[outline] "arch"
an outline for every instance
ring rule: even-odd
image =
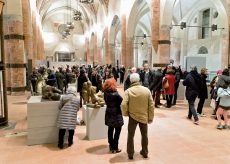
[[[208,54],[208,50],[207,47],[203,46],[201,46],[198,51],[198,54]]]
[[[150,12],[150,9],[148,3],[144,0],[141,1],[137,0],[136,0],[133,5],[131,10],[130,15],[127,22],[127,38],[133,38],[137,24],[141,17],[143,17],[146,13]]]

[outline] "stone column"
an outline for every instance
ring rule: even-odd
[[[110,64],[111,62],[111,56],[109,52],[109,34],[108,27],[106,27],[105,30],[105,41],[104,39],[105,45],[105,58],[106,64]]]
[[[174,40],[173,47],[175,52],[174,61],[175,61],[174,65],[180,65],[181,59],[181,40]]]
[[[89,38],[86,38],[86,42],[87,54],[87,63],[88,65],[91,64],[91,60],[90,51]]]
[[[97,33],[94,33],[94,65],[97,65],[98,63],[98,48],[97,37]]]
[[[126,67],[133,67],[134,65],[134,56],[133,52],[134,52],[133,42],[133,38],[126,38]]]
[[[112,64],[114,67],[116,63],[115,58],[115,45],[113,44],[109,44],[109,49],[110,59],[110,63],[107,64]]]
[[[160,21],[160,0],[152,0],[151,5],[151,13],[152,19],[151,23],[152,21],[151,27],[152,35],[151,40],[152,38],[152,45],[154,49],[156,52],[157,54],[158,48],[159,33]]]
[[[97,64],[102,65],[102,61],[103,63],[102,59],[101,50],[103,48],[98,46],[97,49]]]
[[[221,55],[222,53],[221,58],[221,68],[224,69],[225,67],[229,67],[230,65],[229,66],[230,61],[229,56],[230,56],[229,47],[229,39],[230,31],[229,34],[223,34],[222,39],[222,51]]]
[[[4,20],[5,20],[4,27],[5,51],[6,61],[6,83],[8,94],[15,95],[19,94],[23,94],[25,91],[26,82],[25,81],[26,72],[25,70],[26,66],[25,61],[25,57],[24,40],[25,38],[23,34],[23,24],[22,7],[21,0],[15,0],[13,1],[7,1],[6,6],[7,11],[5,11]]]
[[[160,37],[158,43],[159,44],[158,48],[159,62],[163,64],[169,63],[170,57],[170,43],[171,45],[170,36],[170,29],[169,25],[162,25],[160,29]]]
[[[128,66],[126,62],[126,17],[124,14],[121,18],[121,50],[122,48],[121,53],[122,51],[121,58],[121,64],[125,66],[126,67]]]

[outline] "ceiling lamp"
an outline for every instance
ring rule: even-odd
[[[84,3],[89,4],[94,2],[94,0],[80,0],[80,3]]]
[[[71,30],[75,29],[74,28],[74,26],[73,22],[67,22],[66,27]]]
[[[75,10],[74,13],[73,19],[76,21],[78,21],[82,20],[82,14],[79,10]]]

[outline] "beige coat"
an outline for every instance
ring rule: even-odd
[[[153,121],[154,113],[154,106],[152,96],[150,91],[148,88],[141,86],[139,82],[135,82],[137,83],[133,83],[130,88],[125,91],[125,94],[121,105],[122,113],[125,116],[129,116],[135,120],[141,123],[145,124],[149,123]]]

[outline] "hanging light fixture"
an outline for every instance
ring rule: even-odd
[[[82,20],[82,14],[79,9],[79,4],[77,0],[77,6],[76,6],[77,8],[78,9],[74,11],[74,15],[73,18],[75,21],[79,21]],[[80,2],[81,2],[81,1],[80,0]]]
[[[70,5],[69,15],[69,19],[66,24],[67,28],[69,28],[71,30],[75,29],[74,28],[74,23],[72,21],[72,10],[71,12],[72,9],[71,0],[70,1],[69,5],[70,3],[69,7]]]
[[[80,0],[80,3],[84,3],[89,4],[94,2],[94,0]]]

